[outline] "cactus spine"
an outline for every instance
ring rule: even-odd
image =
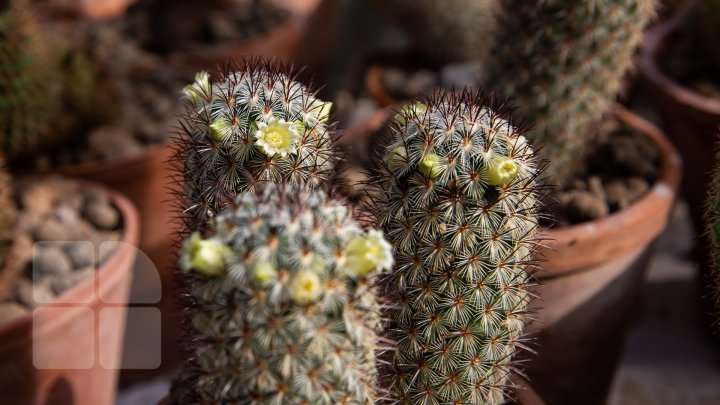
[[[500,24],[503,28],[496,43],[493,62],[489,64],[488,87],[515,101],[523,118],[535,123],[534,137],[543,148],[544,155],[550,163],[548,174],[553,177],[555,183],[560,184],[577,168],[577,159],[583,157],[584,149],[593,137],[593,125],[607,113],[622,88],[624,77],[632,65],[633,54],[642,38],[644,27],[655,14],[656,0],[511,0],[506,3],[504,21]]]
[[[260,193],[245,193],[214,219],[204,240],[196,232],[185,241],[181,256],[181,267],[191,275],[190,290],[196,304],[192,324],[195,346],[193,364],[187,368],[175,396],[179,403],[330,404],[373,404],[377,398],[375,357],[378,346],[376,331],[380,324],[379,305],[372,285],[376,270],[392,267],[392,250],[379,231],[363,231],[353,219],[349,210],[338,201],[328,198],[324,191],[294,186],[276,186],[268,183]]]
[[[265,181],[277,183],[306,184],[316,187],[326,182],[332,174],[336,159],[332,146],[332,137],[327,122],[331,104],[318,100],[312,90],[294,80],[287,66],[258,59],[229,65],[218,81],[212,81],[206,72],[197,74],[195,83],[185,88],[184,94],[193,103],[193,109],[186,117],[178,150],[183,179],[187,221],[190,229],[197,229],[205,224],[239,193],[252,190],[258,182]]]
[[[502,402],[509,375],[513,368],[511,360],[520,342],[530,295],[527,290],[536,238],[538,208],[536,182],[539,170],[535,157],[521,130],[494,111],[483,97],[466,91],[459,95],[436,94],[400,112],[391,129],[394,135],[377,170],[374,198],[369,207],[393,245],[396,267],[381,284],[389,302],[399,305],[388,313],[390,339],[398,342],[398,350],[386,359],[389,365],[380,373],[395,397],[393,403],[419,404],[480,403],[496,404]]]
[[[48,50],[43,47],[43,39],[36,23],[33,19],[25,0],[11,0],[4,3],[5,7],[0,10],[0,95],[0,132],[0,147],[4,152],[8,160],[12,161],[28,153],[42,143],[50,134],[52,121],[59,108],[60,91],[52,71],[48,66]]]
[[[407,32],[416,48],[428,56],[440,62],[454,62],[472,60],[484,60],[491,48],[489,44],[492,40],[496,25],[496,15],[500,9],[498,0],[370,0],[375,7],[400,25],[403,30]]]

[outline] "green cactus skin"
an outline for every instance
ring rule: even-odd
[[[24,1],[10,1],[0,12],[0,95],[0,132],[0,146],[9,161],[13,161],[35,149],[50,135],[52,118],[59,108],[59,82],[47,65],[47,53],[43,46],[43,39]]]
[[[474,60],[484,60],[490,50],[496,25],[497,14],[500,8],[499,0],[369,0],[377,9],[397,23],[411,38],[414,46],[424,54],[435,61],[447,63]]]
[[[537,245],[538,209],[537,177],[541,171],[522,130],[512,125],[491,107],[493,102],[466,90],[461,94],[448,95],[436,93],[410,108],[403,108],[390,126],[393,137],[376,169],[373,198],[368,207],[393,245],[396,265],[391,273],[380,282],[383,294],[389,303],[397,303],[397,308],[388,311],[390,340],[398,342],[398,349],[385,359],[389,365],[381,370],[381,383],[392,390],[394,404],[496,404],[502,402],[510,373],[515,369],[511,358],[521,344],[530,293],[528,287],[535,264],[531,257]]]
[[[489,75],[485,86],[514,101],[519,107],[518,113],[525,119],[535,124],[535,129],[531,135],[542,148],[544,156],[550,163],[548,174],[556,184],[563,184],[576,169],[584,156],[584,149],[594,137],[593,125],[607,113],[623,87],[623,79],[631,67],[634,53],[643,36],[643,30],[654,14],[658,0],[510,0],[505,5],[504,16],[492,61],[489,65]]]
[[[712,284],[711,291],[714,298],[714,305],[718,315],[720,312],[720,147],[716,147],[716,163],[708,195],[705,214],[706,232],[707,238],[710,242],[710,259],[712,271],[711,276]]]
[[[186,240],[181,256],[181,266],[191,279],[190,291],[195,303],[192,325],[194,346],[193,357],[173,391],[177,403],[300,404],[372,404],[377,398],[376,351],[380,350],[376,332],[381,323],[379,303],[373,285],[378,270],[392,267],[392,248],[379,231],[363,231],[351,216],[352,212],[338,201],[328,197],[325,191],[296,186],[267,184],[262,191],[241,194],[233,204],[216,217],[204,240],[195,234]]]
[[[327,123],[330,104],[319,101],[311,89],[295,81],[289,67],[280,63],[258,59],[242,60],[239,64],[229,63],[218,81],[212,81],[205,72],[198,73],[196,83],[184,89],[185,96],[191,100],[194,108],[187,115],[179,138],[176,159],[185,189],[179,193],[186,202],[185,221],[189,229],[199,229],[239,193],[252,190],[258,182],[305,184],[317,187],[326,183],[333,173],[336,161],[332,133]]]

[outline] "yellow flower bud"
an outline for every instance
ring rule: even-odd
[[[294,276],[290,284],[291,299],[299,304],[309,304],[316,301],[322,294],[322,288],[321,281],[318,275],[311,271],[301,271]]]
[[[182,269],[186,271],[193,270],[201,274],[208,276],[216,276],[221,274],[225,267],[227,261],[230,257],[232,253],[231,249],[218,239],[214,238],[203,240],[199,233],[195,232],[185,241],[180,263]]]
[[[518,174],[518,165],[513,159],[505,156],[497,156],[492,158],[486,168],[486,176],[488,184],[495,186],[503,186],[508,184],[516,178]]]

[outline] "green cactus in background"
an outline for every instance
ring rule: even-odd
[[[177,158],[184,188],[180,193],[185,204],[186,225],[191,229],[200,229],[217,213],[239,193],[251,190],[259,182],[306,184],[316,187],[325,183],[333,173],[336,160],[331,132],[327,123],[331,104],[319,100],[309,88],[294,80],[287,65],[258,59],[228,65],[219,81],[212,81],[206,72],[198,73],[195,83],[185,88],[182,93],[193,103],[193,110],[187,115],[179,143]]]
[[[45,40],[30,12],[26,1],[13,0],[3,3],[5,7],[0,7],[0,95],[0,132],[0,147],[5,153],[8,160],[12,161],[24,155],[36,148],[51,134],[54,119],[60,107],[60,92],[59,81],[48,64],[48,50],[45,46]]]
[[[631,67],[634,53],[643,36],[643,29],[655,14],[657,0],[509,0],[506,4],[501,29],[489,67],[489,76],[485,86],[517,103],[521,117],[535,124],[533,136],[543,148],[544,157],[550,162],[548,173],[556,184],[561,184],[576,170],[585,148],[594,136],[593,127],[608,111],[623,87],[623,79]]]
[[[371,183],[375,186],[369,208],[394,247],[395,269],[381,283],[387,301],[398,305],[388,312],[390,340],[398,342],[398,350],[385,359],[389,365],[381,370],[382,386],[391,387],[394,403],[423,404],[480,403],[501,404],[513,368],[512,357],[518,348],[527,314],[526,307],[531,295],[527,289],[534,266],[532,255],[537,244],[538,210],[536,179],[540,171],[534,154],[521,131],[491,108],[492,102],[466,90],[461,94],[445,95],[439,92],[416,104],[402,109],[391,127],[393,137]]]
[[[712,285],[711,290],[714,297],[714,302],[715,308],[720,315],[720,146],[716,150],[716,164],[711,183],[707,201],[705,217],[706,228],[706,234],[711,246],[710,252],[712,272]]]
[[[364,231],[354,220],[349,209],[320,190],[289,185],[279,186],[268,184],[259,192],[241,194],[232,205],[215,218],[204,239],[196,232],[186,240],[181,255],[181,267],[189,275],[191,296],[196,302],[191,323],[194,343],[193,358],[173,390],[176,401],[182,403],[324,404],[372,404],[378,398],[376,384],[376,353],[379,343],[376,332],[380,325],[380,308],[373,286],[377,271],[392,267],[392,249],[379,230]]]
[[[369,0],[375,7],[394,21],[409,35],[414,46],[425,55],[437,61],[446,63],[473,60],[485,60],[494,36],[497,15],[499,8],[499,0]]]

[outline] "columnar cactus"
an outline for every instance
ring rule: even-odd
[[[452,62],[484,59],[490,49],[496,25],[496,15],[500,9],[498,0],[369,0],[376,8],[395,21],[407,32],[415,46],[426,55],[440,62]]]
[[[36,22],[33,20],[25,0],[9,0],[0,5],[0,95],[0,147],[11,161],[26,154],[43,142],[43,138],[51,135],[52,118],[60,106],[58,81],[52,69],[48,69],[47,50],[43,48],[44,42]]]
[[[365,231],[353,220],[350,210],[321,190],[302,187],[267,184],[260,193],[243,193],[215,219],[203,239],[197,232],[186,239],[181,255],[181,267],[191,278],[190,292],[196,303],[192,323],[195,346],[192,361],[176,386],[174,397],[180,403],[317,404],[372,404],[378,397],[376,391],[376,352],[380,346],[376,331],[380,325],[380,310],[373,286],[377,271],[391,268],[393,261],[391,247],[378,230]]]
[[[582,158],[584,149],[592,140],[594,124],[607,113],[623,86],[623,80],[632,64],[633,55],[643,36],[643,29],[654,15],[658,0],[508,0],[504,12],[504,21],[498,25],[502,27],[493,56],[486,86],[515,101],[523,118],[535,124],[534,136],[550,164],[548,174],[553,177],[555,183],[560,184],[577,168],[578,159]]]
[[[332,147],[332,135],[327,123],[331,104],[319,100],[311,89],[295,81],[287,66],[257,59],[229,65],[216,82],[205,72],[198,73],[195,83],[182,90],[194,107],[187,116],[180,139],[178,154],[185,189],[182,192],[186,206],[187,224],[191,230],[204,225],[239,193],[252,190],[258,182],[305,184],[317,187],[326,182],[332,174],[335,166],[336,155]]]
[[[513,367],[512,358],[520,344],[530,294],[527,288],[530,281],[538,222],[538,196],[536,182],[540,169],[523,131],[498,114],[482,96],[466,92],[448,96],[437,93],[414,105],[402,109],[391,127],[393,135],[372,182],[376,186],[369,208],[394,246],[395,268],[380,284],[389,302],[398,305],[387,312],[390,340],[397,342],[398,348],[385,359],[389,365],[381,372],[385,386],[391,387],[394,403],[421,404],[480,403],[499,404]]]
[[[712,278],[713,284],[711,290],[714,297],[715,308],[720,315],[720,148],[718,148],[716,154],[716,166],[712,178],[712,183],[709,190],[705,217],[707,226],[706,233],[711,245],[711,255]]]

